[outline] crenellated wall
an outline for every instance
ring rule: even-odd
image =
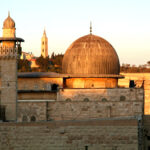
[[[0,47],[0,54],[1,60],[3,58],[4,59],[13,58],[17,58],[19,48],[18,47],[14,48],[14,46],[9,46],[11,47],[7,46],[6,47],[4,46],[2,47]],[[14,42],[13,43],[14,45]],[[21,49],[21,48],[20,47],[20,49]]]

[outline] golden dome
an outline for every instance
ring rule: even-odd
[[[13,19],[11,18],[9,14],[8,15],[8,16],[5,20],[3,24],[3,29],[10,29],[15,28],[15,23]]]
[[[73,42],[67,50],[64,56],[62,66],[62,72],[65,74],[76,75],[82,77],[86,76],[87,78],[88,76],[90,77],[93,75],[98,77],[99,75],[103,75],[108,77],[110,74],[110,76],[119,75],[120,71],[120,65],[118,56],[115,50],[109,42],[100,37],[95,35],[90,34],[80,38]]]

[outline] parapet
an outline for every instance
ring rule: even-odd
[[[13,58],[17,58],[18,54],[18,53],[21,49],[21,47],[12,48],[6,47],[0,47],[0,59]]]

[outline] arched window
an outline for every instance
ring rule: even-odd
[[[85,99],[82,101],[87,102],[90,100],[88,98],[83,98]]]
[[[27,122],[28,120],[27,116],[24,115],[22,118],[22,122]]]
[[[106,98],[102,98],[101,102],[102,101],[103,102],[107,102],[107,99]]]
[[[35,116],[31,116],[31,120],[29,121],[34,122],[36,121],[36,117]]]
[[[125,101],[126,99],[126,97],[124,96],[120,96],[120,101]]]
[[[72,99],[68,98],[67,97],[66,102],[71,102],[71,100]]]

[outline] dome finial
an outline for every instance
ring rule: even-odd
[[[8,17],[10,17],[10,11],[8,11]]]
[[[92,34],[92,22],[90,20],[90,34]]]

